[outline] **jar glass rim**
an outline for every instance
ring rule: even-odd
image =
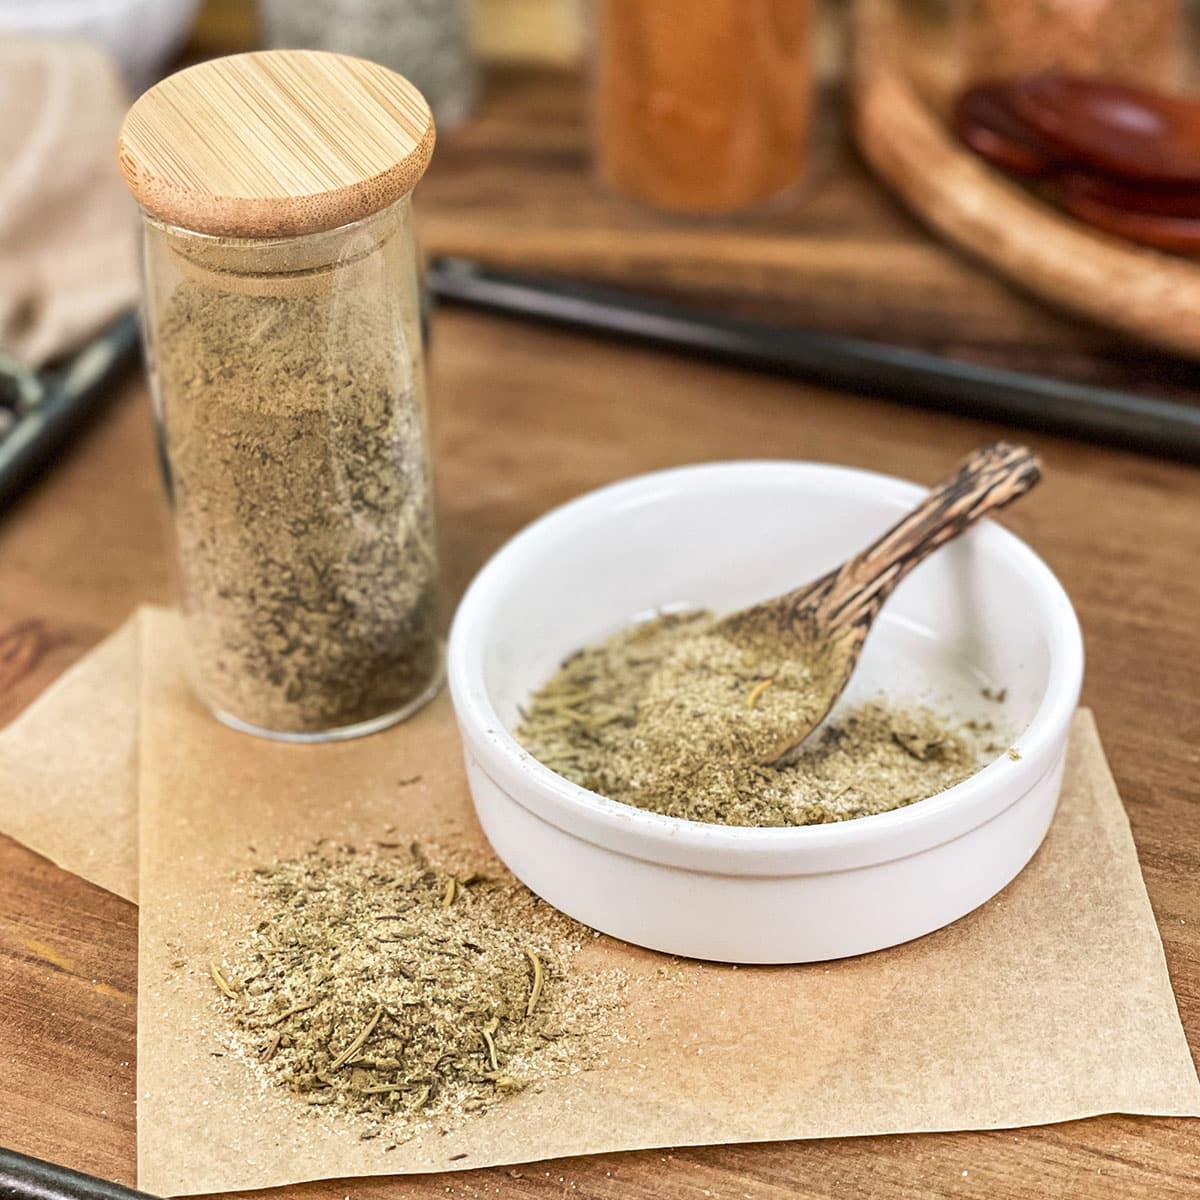
[[[305,285],[305,281],[334,276],[377,255],[393,237],[407,228],[407,196],[366,217],[330,230],[272,238],[242,238],[204,233],[163,221],[143,211],[145,229],[152,231],[185,273],[220,287],[224,284],[238,291],[257,287],[252,280],[270,281],[269,290]]]
[[[208,233],[164,220],[141,208],[144,223],[167,235],[215,246],[258,248],[274,248],[347,235],[364,228],[394,212],[398,208],[411,202],[411,192],[387,205],[354,221],[327,229],[268,238],[260,237],[239,237]]]

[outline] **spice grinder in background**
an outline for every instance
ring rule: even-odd
[[[442,133],[460,126],[471,114],[478,91],[478,71],[471,45],[469,12],[466,0],[257,0],[264,34],[269,47],[319,49],[366,57],[404,75],[424,96]]]
[[[599,0],[595,38],[594,116],[598,170],[603,182],[629,196],[669,210],[696,213],[726,213],[761,205],[797,186],[804,173],[812,106],[813,0],[654,0]]]
[[[437,692],[442,666],[436,622],[438,590],[418,275],[409,197],[433,153],[434,121],[422,95],[406,79],[372,62],[316,51],[267,51],[214,60],[179,72],[142,95],[126,117],[118,147],[123,175],[144,213],[144,318],[151,387],[170,495],[190,677],[200,698],[221,721],[246,731],[289,740],[316,741],[366,734],[406,717]]]

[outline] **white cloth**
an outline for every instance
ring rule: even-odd
[[[37,367],[75,349],[137,300],[137,209],[123,186],[115,161],[116,135],[129,100],[116,68],[101,49],[86,43],[9,37],[0,44],[0,352]]]

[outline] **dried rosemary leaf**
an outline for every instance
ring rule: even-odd
[[[544,968],[538,955],[530,950],[526,949],[525,953],[531,965],[533,973],[529,998],[526,1007],[526,1015],[532,1017],[536,1009],[544,984],[545,975]]]
[[[223,995],[230,999],[236,1000],[238,998],[237,994],[217,963],[214,962],[209,965],[209,974],[214,983]]]

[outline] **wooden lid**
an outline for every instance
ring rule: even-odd
[[[119,163],[127,184],[143,209],[160,220],[206,234],[236,237],[280,237],[331,229],[364,218],[409,193],[427,168],[435,140],[433,117],[421,93],[403,77],[377,64],[348,56],[309,50],[276,50],[235,55],[199,64],[166,78],[139,97],[125,118],[118,142]]]

